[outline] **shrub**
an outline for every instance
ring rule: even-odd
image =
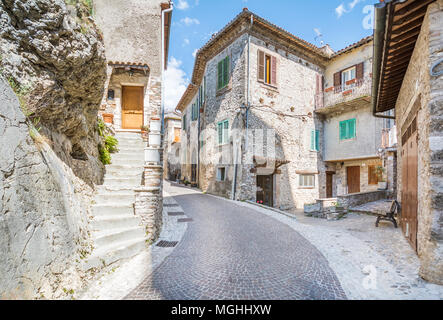
[[[111,153],[113,153],[117,151],[118,140],[115,137],[111,136],[106,136],[105,139],[105,146],[107,150]]]
[[[111,164],[111,158],[110,153],[107,149],[107,148],[101,145],[99,145],[99,147],[100,161],[105,165]]]

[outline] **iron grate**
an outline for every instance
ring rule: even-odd
[[[192,222],[194,220],[191,218],[181,218],[183,219],[178,219],[177,222],[180,223],[188,222]]]
[[[171,216],[181,216],[185,215],[184,212],[168,212],[168,215]]]
[[[174,247],[178,244],[178,241],[167,241],[163,240],[161,241],[156,245],[159,247],[169,248]]]

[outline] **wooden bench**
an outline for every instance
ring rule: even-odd
[[[387,221],[391,221],[394,225],[396,229],[398,227],[397,222],[394,216],[397,211],[399,207],[399,203],[395,200],[393,200],[391,204],[390,210],[384,214],[377,214],[377,219],[375,225],[377,227],[379,226],[379,222],[382,220]]]

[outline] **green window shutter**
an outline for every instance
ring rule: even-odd
[[[182,123],[183,130],[186,130],[186,115],[187,114],[183,115],[183,125]]]
[[[315,131],[313,130],[311,130],[311,139],[310,150],[315,150]]]
[[[218,64],[218,76],[217,89],[221,89],[222,88],[223,76],[223,61],[220,61]]]
[[[319,130],[315,130],[315,150],[318,151],[320,150],[320,146],[319,139],[320,134]]]
[[[356,120],[355,118],[353,119],[348,120],[348,139],[351,139],[356,137]]]
[[[339,125],[339,132],[340,140],[348,139],[346,138],[347,134],[347,121],[341,121]]]

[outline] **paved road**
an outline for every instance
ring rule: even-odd
[[[182,187],[171,186],[169,191],[184,210],[187,216],[193,219],[182,240],[162,264],[129,295],[126,299],[289,299],[347,299],[337,278],[323,255],[302,236],[281,222],[250,209],[239,206],[234,203],[199,193],[185,191]]]

